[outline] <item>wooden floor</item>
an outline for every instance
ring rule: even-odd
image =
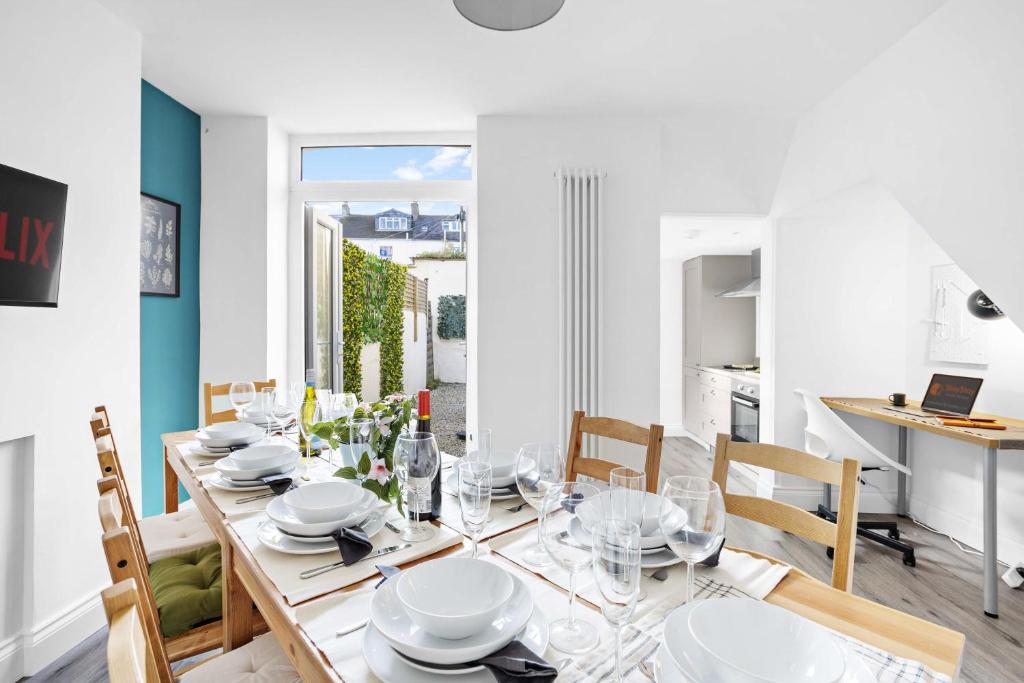
[[[899,554],[858,539],[854,577],[854,592],[859,595],[966,633],[967,639],[966,651],[960,680],[971,683],[1018,683],[1024,680],[1024,646],[1020,640],[1024,635],[1024,591],[1012,590],[1000,581],[1000,619],[994,620],[982,615],[982,568],[980,558],[963,554],[945,537],[928,531],[907,520],[899,520],[902,537],[914,545],[918,562],[915,568],[904,567]],[[728,544],[767,553],[801,568],[817,578],[828,581],[832,565],[820,546],[748,521],[730,518],[728,532]],[[107,681],[105,661],[105,630],[91,637],[31,680],[88,683]],[[667,439],[662,462],[662,476],[676,474],[710,475],[711,461],[707,452],[688,439]],[[745,480],[737,480],[733,485],[737,491],[746,485]]]

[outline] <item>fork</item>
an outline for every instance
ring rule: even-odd
[[[516,513],[520,511],[526,507],[529,503],[524,502],[522,503],[508,508],[504,508],[509,512]]]

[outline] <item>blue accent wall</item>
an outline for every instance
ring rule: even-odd
[[[200,116],[144,80],[141,92],[141,191],[181,204],[180,249],[180,297],[141,296],[141,427],[142,449],[142,506],[144,515],[163,513],[163,453],[160,434],[194,428],[198,425],[199,323],[199,234],[201,189]]]

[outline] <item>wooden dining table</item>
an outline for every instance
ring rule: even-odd
[[[336,670],[297,623],[295,606],[289,603],[262,569],[247,545],[241,539],[184,458],[182,446],[194,440],[195,430],[164,434],[166,511],[174,511],[178,505],[178,484],[181,483],[221,544],[222,551],[224,648],[229,651],[253,639],[252,604],[259,609],[274,636],[304,681],[344,681],[346,672]],[[829,586],[795,568],[763,599],[833,630],[900,657],[918,661],[935,671],[955,680],[959,672],[965,639],[963,634]],[[407,564],[403,568],[462,550],[457,545]],[[379,576],[335,591],[352,591],[379,580]],[[593,605],[580,600],[587,608],[598,609]],[[537,581],[548,581],[543,576],[536,574]],[[439,524],[446,524],[443,515]]]

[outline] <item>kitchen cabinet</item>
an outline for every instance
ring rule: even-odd
[[[686,260],[683,265],[684,366],[695,367],[749,362],[755,357],[756,323],[755,298],[730,298],[717,295],[751,276],[751,257],[747,255],[726,256],[708,255]]]
[[[700,408],[702,404],[701,385],[699,379],[695,370],[684,375],[684,427],[692,434],[699,435],[702,428],[701,423],[703,414]]]

